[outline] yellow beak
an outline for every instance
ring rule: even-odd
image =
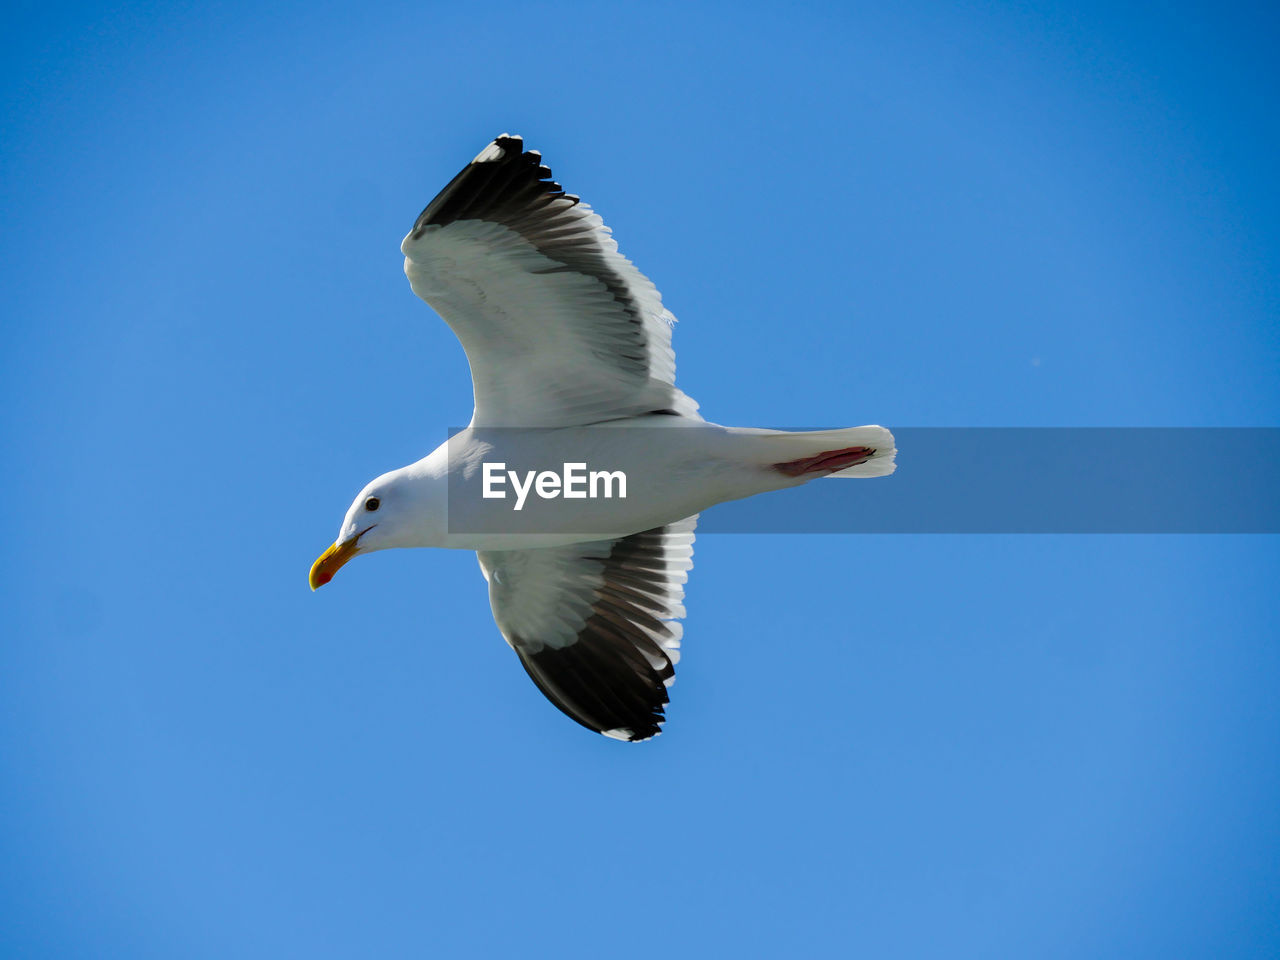
[[[312,591],[329,582],[337,571],[357,553],[357,545],[360,537],[356,536],[342,543],[334,543],[315,561],[310,570],[309,581]]]

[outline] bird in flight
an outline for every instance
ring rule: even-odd
[[[345,515],[338,537],[310,568],[310,586],[316,590],[356,555],[393,547],[441,547],[476,551],[497,626],[533,681],[553,704],[579,724],[613,739],[638,742],[659,734],[682,638],[683,600],[698,513],[717,503],[798,485],[822,477],[879,477],[894,472],[893,434],[879,426],[800,432],[720,426],[702,419],[696,403],[676,387],[671,316],[653,283],[619,252],[610,230],[585,202],[561,189],[537,151],[527,151],[520,136],[496,137],[428,204],[401,245],[410,287],[448,323],[465,349],[473,380],[474,412],[471,424],[420,461],[377,477],[359,493]],[[507,467],[539,464],[564,468],[554,476]],[[551,504],[541,527],[526,522]]]

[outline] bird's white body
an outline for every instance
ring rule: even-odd
[[[774,467],[836,446],[874,446],[883,452],[845,475],[880,476],[893,468],[891,438],[881,427],[807,433],[731,428],[684,416],[626,418],[601,424],[563,428],[466,428],[421,460],[375,479],[356,499],[338,539],[354,536],[366,521],[361,503],[382,490],[384,509],[397,509],[393,535],[381,543],[386,547],[445,547],[466,550],[514,550],[613,539],[692,516],[716,504],[794,486],[812,478],[789,476]],[[625,484],[581,485],[587,496],[566,499],[560,489],[545,497],[530,485],[529,476],[578,464],[581,472],[605,472],[625,476]],[[485,498],[486,463],[491,478],[501,470],[505,481],[489,485],[504,496]],[[509,470],[521,478],[514,483],[505,475]],[[522,501],[517,483],[524,482],[526,494]]]

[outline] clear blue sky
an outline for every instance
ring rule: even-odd
[[[6,547],[0,557],[0,952],[7,958],[647,957],[1262,957],[1280,954],[1280,542],[1269,536],[703,536],[689,585],[685,652],[664,737],[634,747],[587,734],[545,703],[496,632],[472,555],[399,550],[360,559],[314,596],[305,575],[366,479],[421,456],[470,415],[470,388],[461,347],[404,282],[397,244],[430,196],[497,132],[521,132],[603,216],[676,313],[680,382],[714,421],[741,425],[1040,426],[1280,425],[1280,219],[1277,19],[1256,5],[970,4],[515,4],[476,4],[57,4],[8,4],[0,31],[3,328],[0,337]]]

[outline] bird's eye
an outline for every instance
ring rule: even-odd
[[[380,502],[379,498],[375,496],[376,497],[369,497],[364,504],[366,511],[372,512],[377,510],[380,506]]]

